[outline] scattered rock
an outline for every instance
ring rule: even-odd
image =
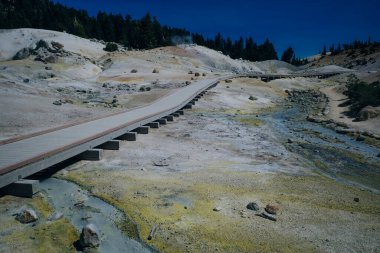
[[[200,73],[196,72],[194,75],[195,77],[199,77],[200,75]]]
[[[64,46],[64,45],[58,42],[52,41],[51,44],[53,48],[57,50],[61,50]]]
[[[246,207],[247,209],[255,211],[259,211],[260,209],[258,204],[254,202],[250,202]]]
[[[224,83],[232,83],[232,80],[228,79],[224,81],[226,82]]]
[[[267,213],[276,215],[279,210],[279,207],[277,206],[268,204],[265,208],[265,210]]]
[[[239,213],[242,219],[243,218],[247,218],[247,214],[246,211],[242,210],[239,212]]]
[[[58,220],[62,218],[63,218],[63,213],[61,212],[56,212],[52,214],[48,219],[49,221],[53,221]]]
[[[166,159],[159,159],[161,160],[153,161],[153,164],[154,166],[163,167],[169,166],[169,164]]]
[[[204,77],[208,74],[205,73],[203,73],[202,76]]]
[[[52,63],[56,63],[58,61],[58,57],[54,55],[49,55],[51,56],[48,56],[43,59],[45,61],[43,62]]]
[[[52,67],[47,66],[46,65],[45,70],[52,70]]]
[[[137,73],[139,71],[137,69],[133,69],[132,68],[131,73]]]
[[[191,83],[191,81],[186,81],[185,83],[186,85],[190,85]]]
[[[61,106],[62,104],[61,100],[57,100],[53,102],[53,105]]]
[[[28,48],[24,48],[22,49],[16,53],[14,57],[11,59],[16,60],[20,60],[28,58],[31,54],[32,49]]]
[[[25,224],[37,221],[38,219],[38,217],[36,213],[33,209],[25,209],[16,215],[16,220],[17,220],[22,223]]]
[[[380,115],[380,107],[378,107],[366,106],[360,111],[358,115],[358,119],[361,121],[364,121],[373,118],[375,118]]]
[[[290,139],[288,139],[287,142],[288,143],[290,144],[294,142]]]
[[[193,71],[189,71],[188,74],[193,74]]]
[[[100,245],[100,238],[99,233],[97,227],[93,224],[87,224],[82,230],[80,237],[80,244],[83,248],[90,247],[92,248],[97,247]]]
[[[257,98],[252,96],[251,97],[250,95],[249,100],[253,101],[257,100]]]
[[[226,86],[227,89],[231,88],[229,87],[231,86]]]
[[[26,78],[22,81],[25,83],[29,83],[30,81],[30,79]]]
[[[221,207],[215,207],[214,206],[213,211],[218,212],[222,210]]]
[[[39,40],[36,44],[36,48],[33,50],[37,50],[41,48],[50,49],[50,47],[48,43],[47,42],[43,40]]]
[[[357,197],[355,197],[354,200],[355,202],[359,202],[359,198]]]
[[[152,73],[159,73],[159,70],[155,68]]]

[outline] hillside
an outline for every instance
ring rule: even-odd
[[[310,58],[312,61],[304,67],[307,68],[317,68],[324,67],[330,65],[334,65],[350,69],[362,80],[368,82],[372,82],[380,80],[380,45],[373,46],[369,46],[362,48],[343,50],[342,52],[333,55],[329,54],[323,57],[319,56],[315,56]]]
[[[0,92],[0,106],[9,110],[1,110],[1,139],[21,134],[44,129],[70,122],[88,119],[127,109],[150,102],[166,94],[171,90],[189,84],[194,80],[230,73],[290,73],[298,68],[278,61],[260,62],[255,63],[241,60],[234,60],[220,53],[202,46],[190,45],[171,46],[147,50],[127,50],[121,46],[118,52],[108,53],[103,50],[105,43],[97,40],[90,40],[66,33],[37,29],[22,29],[0,30]]]

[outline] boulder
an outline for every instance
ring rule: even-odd
[[[58,42],[52,41],[51,44],[54,49],[59,50],[63,48],[64,46],[64,45]]]
[[[246,207],[247,209],[255,211],[259,211],[260,209],[258,204],[254,202],[250,202]]]
[[[25,224],[37,221],[38,219],[38,217],[36,213],[33,209],[26,209],[24,210],[23,210],[19,213],[16,216],[16,220],[18,220],[20,222]]]
[[[20,60],[28,58],[31,54],[31,51],[33,51],[29,48],[24,48],[22,49],[16,53],[14,57],[11,59],[16,60]]]
[[[265,211],[270,214],[275,214],[273,215],[277,214],[278,210],[279,212],[279,207],[277,206],[268,204],[265,208]]]
[[[54,55],[49,55],[51,56],[48,56],[43,59],[45,61],[43,62],[52,63],[56,63],[58,61],[58,57]]]
[[[358,118],[359,120],[364,121],[373,118],[378,117],[380,114],[380,107],[365,106],[360,112],[359,111]]]
[[[80,241],[79,239],[80,245],[84,248],[90,247],[93,248],[98,247],[100,244],[100,237],[99,232],[96,226],[95,225],[90,223],[91,224],[88,224],[84,227],[83,228],[80,237]]]
[[[40,40],[36,43],[36,47],[35,50],[37,50],[41,48],[43,48],[50,49],[50,48],[49,44],[45,41],[44,40]]]

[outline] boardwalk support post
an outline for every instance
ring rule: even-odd
[[[26,180],[22,179],[22,180],[17,181],[1,189],[0,190],[0,194],[5,195],[10,195],[20,197],[32,198],[35,193],[39,192],[39,181],[37,180]]]
[[[149,132],[149,127],[147,126],[141,126],[139,127],[132,131],[139,133],[137,134],[148,134]]]
[[[130,132],[126,133],[122,135],[117,138],[119,140],[132,141],[136,141],[137,139],[137,133],[135,132]]]
[[[107,142],[98,146],[99,149],[110,150],[119,150],[120,148],[120,141],[118,140],[111,140]]]
[[[91,149],[86,151],[79,155],[82,160],[94,161],[98,161],[102,159],[103,150],[101,149]]]

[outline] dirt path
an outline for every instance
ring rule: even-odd
[[[365,131],[376,134],[376,135],[380,135],[380,117],[375,118],[364,121],[358,122],[353,122],[353,119],[346,116],[343,113],[348,110],[348,107],[340,107],[339,105],[346,101],[347,97],[340,92],[339,89],[343,88],[339,86],[328,86],[330,87],[325,87],[320,90],[329,98],[329,112],[327,116],[334,121],[346,124],[351,128],[361,131]]]

